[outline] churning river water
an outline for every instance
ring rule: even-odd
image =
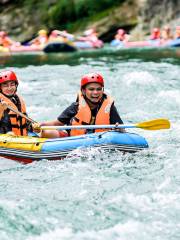
[[[124,123],[136,123],[158,118],[168,118],[171,122],[171,130],[150,131],[137,129],[130,130],[146,137],[150,149],[133,154],[126,154],[116,153],[108,154],[99,149],[77,150],[65,159],[61,161],[41,161],[23,165],[13,161],[0,158],[0,240],[127,240],[180,240],[180,234],[180,107],[180,49],[174,50],[134,50],[111,51],[107,49],[82,53],[45,55],[41,54],[17,55],[4,57],[0,56],[0,69],[11,69],[15,71],[20,80],[19,91],[26,101],[29,116],[37,121],[54,120],[76,97],[82,75],[91,72],[101,72],[105,79],[105,91],[114,97],[116,105]]]

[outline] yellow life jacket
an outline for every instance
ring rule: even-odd
[[[74,118],[72,119],[72,123],[70,123],[74,126],[81,125],[89,125],[93,124],[98,125],[106,124],[110,124],[110,110],[112,105],[114,101],[110,96],[106,95],[106,98],[104,99],[102,104],[96,115],[95,119],[92,118],[92,115],[91,110],[89,106],[83,96],[82,92],[79,92],[78,97],[79,106],[78,107],[78,111]],[[86,129],[72,129],[70,132],[70,136],[75,136],[79,135],[86,134]],[[96,129],[95,132],[102,132],[106,130],[100,129]]]
[[[27,131],[27,123],[26,119],[18,115],[12,111],[10,110],[8,114],[10,119],[11,127],[12,125],[12,130],[15,134],[16,135],[21,136],[19,135],[26,136],[28,134]],[[3,100],[10,106],[16,110],[19,111],[16,105],[8,98],[1,93],[0,94],[0,99]],[[26,112],[26,106],[24,100],[18,95],[17,95],[20,101],[21,106],[21,110],[20,110],[23,114],[27,115]]]

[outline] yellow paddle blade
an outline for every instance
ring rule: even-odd
[[[153,130],[168,129],[170,128],[170,121],[167,119],[156,119],[152,120],[144,122],[138,123],[135,125],[136,127],[148,130]]]

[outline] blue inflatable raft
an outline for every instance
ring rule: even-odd
[[[175,39],[168,42],[167,46],[172,47],[180,47],[180,38],[176,39]]]
[[[122,133],[115,131],[105,131],[107,132],[95,133],[73,137],[60,138],[52,139],[33,137],[12,136],[7,134],[0,134],[0,156],[21,162],[26,163],[30,163],[30,162],[44,159],[51,160],[58,160],[66,157],[70,153],[74,150],[80,148],[95,147],[99,147],[105,150],[117,150],[125,152],[135,152],[144,149],[148,148],[148,144],[146,140],[142,136],[132,133]]]

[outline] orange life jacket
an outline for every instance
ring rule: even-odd
[[[18,115],[12,111],[10,110],[8,114],[10,119],[11,127],[12,125],[12,130],[15,134],[19,136],[19,135],[26,136],[27,134],[27,123],[26,119]],[[16,110],[19,111],[16,105],[8,98],[1,93],[0,94],[0,99],[4,100],[7,104]],[[17,95],[20,101],[21,107],[21,112],[26,115],[26,108],[24,100],[19,96]]]
[[[104,99],[102,104],[95,118],[96,119],[92,119],[92,115],[91,110],[89,106],[84,98],[81,91],[80,93],[79,91],[78,98],[79,105],[78,107],[78,111],[74,118],[72,119],[72,123],[70,123],[74,126],[79,125],[89,125],[93,124],[97,125],[106,124],[110,124],[110,110],[112,105],[114,101],[110,96],[106,95],[106,98]],[[86,134],[86,129],[72,129],[70,132],[70,136],[75,136],[79,135]],[[95,132],[102,132],[106,130],[100,129],[96,129]]]

